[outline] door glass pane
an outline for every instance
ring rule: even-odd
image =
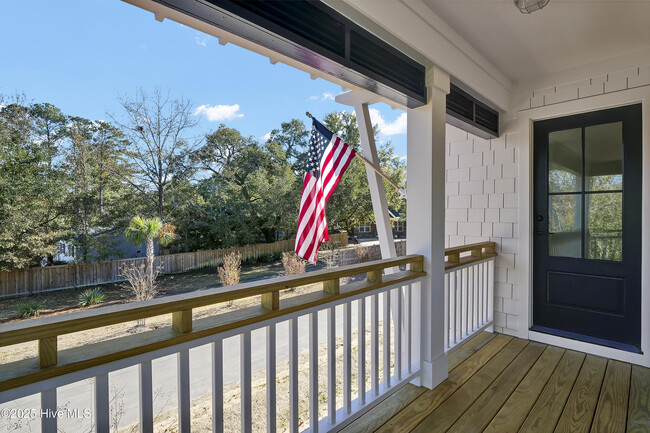
[[[549,197],[549,256],[556,256],[581,258],[582,245],[581,222],[582,218],[581,213],[582,212],[581,205],[582,198],[581,194],[566,194],[564,195],[554,195]]]
[[[600,193],[598,194],[587,194],[585,198],[586,213],[585,254],[586,258],[599,260],[622,261],[622,193]]]
[[[549,192],[579,192],[582,188],[582,143],[581,128],[553,132],[549,133]]]
[[[622,190],[622,161],[623,155],[622,122],[610,123],[587,127],[585,129],[585,187],[587,191]]]

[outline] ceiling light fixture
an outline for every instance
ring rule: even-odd
[[[545,7],[549,2],[549,0],[514,0],[514,3],[521,13],[528,14],[541,9]]]

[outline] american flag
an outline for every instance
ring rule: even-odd
[[[296,254],[304,259],[316,264],[319,247],[323,241],[329,240],[325,210],[327,201],[334,191],[342,176],[356,152],[314,118],[313,119],[308,160],[303,185],[295,248]]]

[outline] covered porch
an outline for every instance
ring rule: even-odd
[[[161,358],[173,359],[165,377],[173,386],[172,431],[199,431],[194,403],[198,387],[209,397],[203,411],[209,431],[475,431],[642,432],[650,429],[650,272],[650,175],[650,115],[646,105],[650,94],[650,35],[643,31],[637,39],[626,33],[599,52],[596,42],[580,40],[581,56],[573,52],[551,55],[566,42],[552,35],[531,47],[541,49],[533,55],[517,44],[507,55],[495,48],[513,43],[502,35],[512,27],[522,33],[526,28],[510,10],[512,2],[477,2],[480,14],[467,9],[469,2],[405,1],[379,2],[360,0],[314,2],[319,10],[341,20],[340,35],[329,42],[341,45],[344,52],[330,56],[300,28],[279,28],[278,19],[243,2],[126,0],[153,13],[158,21],[169,19],[269,57],[270,63],[282,62],[342,86],[336,101],[355,110],[364,155],[372,161],[378,161],[369,109],[379,101],[406,112],[408,122],[407,255],[397,258],[382,179],[368,168],[367,172],[383,260],[340,268],[70,314],[0,329],[1,345],[38,344],[38,357],[3,364],[0,370],[0,402],[3,408],[28,407],[38,411],[38,421],[29,425],[45,433],[79,428],[55,415],[64,408],[92,409],[85,429],[100,432],[128,430],[148,432],[159,431],[155,381]],[[534,327],[534,236],[543,230],[536,228],[534,126],[539,121],[641,103],[640,156],[644,175],[637,184],[639,225],[638,284],[637,338],[623,349],[596,339],[575,339],[574,335],[543,332]],[[83,347],[59,348],[61,336],[161,315],[169,316],[169,326]],[[111,384],[129,368],[129,423],[115,423]],[[196,309],[252,297],[258,305],[198,318]],[[638,17],[649,11],[645,3],[625,8],[621,18],[639,29]],[[357,44],[372,42],[374,58],[354,58],[349,53],[355,36]],[[558,21],[563,11],[544,16],[542,23],[530,24],[540,35],[550,31],[546,23]],[[601,4],[588,18],[597,27],[609,21]],[[229,384],[238,398],[235,413],[223,396]],[[311,293],[285,297],[285,290],[312,285]],[[491,25],[500,29],[492,40],[492,27],[481,25],[480,12],[490,17]],[[203,370],[196,374],[193,354],[202,352]],[[238,371],[236,385],[223,380],[232,369]],[[579,8],[564,8],[575,20],[582,19]],[[628,54],[619,54],[624,43],[632,44]],[[466,116],[457,114],[467,100]],[[399,80],[412,72],[412,83]],[[405,69],[393,75],[397,62]]]

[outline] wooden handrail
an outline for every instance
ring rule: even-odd
[[[450,270],[462,266],[489,258],[498,256],[495,250],[496,242],[480,242],[456,247],[449,248],[445,249],[445,255],[446,259],[445,264],[445,270]],[[466,253],[470,253],[469,255],[463,256],[460,255]]]
[[[303,274],[241,284],[224,288],[210,289],[149,300],[29,320],[0,327],[0,347],[38,340],[39,357],[4,364],[0,370],[0,392],[46,379],[210,336],[315,307],[392,285],[404,283],[426,275],[423,271],[423,255],[409,255],[393,259],[381,260]],[[159,315],[172,314],[172,326],[74,348],[58,351],[57,338],[62,335]],[[261,304],[194,320],[192,316],[192,308],[261,295]],[[303,294],[279,301],[280,290],[321,282],[323,291]],[[367,280],[340,285],[339,278],[367,273]],[[408,264],[410,269],[381,277],[382,270]]]
[[[320,270],[302,274],[282,277],[261,281],[256,281],[225,287],[196,291],[144,301],[127,303],[18,322],[0,326],[0,347],[117,324],[191,309],[276,292],[282,290],[369,272],[378,271],[388,268],[408,264],[422,262],[423,255],[408,255],[402,257],[356,264],[333,269]]]

